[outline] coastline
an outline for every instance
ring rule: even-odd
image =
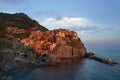
[[[1,70],[0,75],[0,79],[3,80],[5,80],[2,78],[7,78],[5,79],[9,78],[7,79],[9,80],[10,75],[9,77],[8,75],[14,72],[16,72],[23,69],[28,68],[33,68],[45,66],[56,66],[67,65],[75,62],[82,61],[87,58],[82,58],[76,57],[74,58],[62,59],[63,63],[50,64],[50,63],[39,64],[37,63],[24,63],[20,64],[12,69],[8,70],[5,71]]]

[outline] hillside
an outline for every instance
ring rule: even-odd
[[[48,29],[41,25],[35,20],[33,20],[25,14],[23,13],[17,13],[13,14],[5,13],[0,13],[0,27],[19,27],[21,29],[25,29],[33,27],[38,27],[41,31],[45,31],[48,30]]]
[[[2,36],[2,37],[6,35],[4,34],[8,34],[13,36],[17,38],[21,38],[28,37],[32,31],[39,31],[44,32],[42,31],[47,31],[48,29],[38,23],[37,21],[33,20],[25,14],[23,13],[7,14],[9,13],[0,13],[0,36]]]

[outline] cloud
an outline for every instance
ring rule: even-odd
[[[44,19],[46,20],[42,22],[42,24],[51,28],[55,28],[53,27],[58,28],[69,28],[67,29],[75,27],[79,28],[85,26],[87,24],[88,20],[84,18],[70,18],[66,17],[60,18],[56,17],[58,18],[50,18]]]
[[[108,27],[102,26],[99,25],[94,22],[93,21],[86,18],[80,18],[66,17],[58,17],[54,18],[47,18],[39,23],[45,26],[49,29],[53,29],[62,28],[69,29],[73,30],[82,34],[87,33],[94,33],[95,32],[96,33],[101,32],[99,33],[106,31],[113,30],[113,29]]]

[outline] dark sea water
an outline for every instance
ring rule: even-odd
[[[88,48],[88,51],[92,51],[93,52],[98,56],[108,58],[110,58],[118,62],[118,64],[113,66],[107,65],[103,63],[88,59],[77,61],[73,63],[67,65],[53,66],[43,66],[35,68],[26,68],[18,71],[11,74],[9,75],[12,76],[14,80],[120,80],[120,49],[118,48]]]

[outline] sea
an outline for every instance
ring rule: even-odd
[[[89,59],[79,60],[73,63],[68,64],[64,65],[54,66],[44,66],[36,67],[32,67],[21,69],[10,74],[8,75],[10,76],[14,79],[12,80],[120,80],[120,48],[88,48],[88,51],[90,51],[94,52],[96,56],[107,58],[113,59],[115,61],[119,63],[113,66],[109,65],[93,60]]]

